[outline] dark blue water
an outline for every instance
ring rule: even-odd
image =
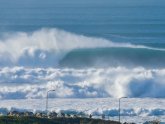
[[[5,0],[0,0],[0,39],[3,39],[5,33],[14,32],[19,32],[32,33],[43,28],[54,29],[61,29],[68,32],[72,32],[78,35],[82,35],[92,37],[104,38],[114,42],[135,44],[161,48],[165,48],[165,1],[163,0],[101,0],[54,0],[11,0],[13,1]],[[137,49],[127,48],[116,48],[114,49],[110,48],[93,49],[91,50],[86,49],[82,50],[68,51],[65,56],[61,57],[59,64],[63,66],[73,66],[77,65],[79,66],[83,66],[87,65],[92,66],[94,63],[98,65],[97,60],[100,63],[108,62],[104,65],[118,66],[125,65],[152,67],[165,67],[165,50],[143,49],[135,48]],[[24,56],[24,49],[27,49],[28,43],[19,48],[20,52],[23,51],[21,55],[16,55],[17,58],[11,58],[16,54],[12,52],[18,51],[16,47],[21,43],[24,42],[20,37],[18,44],[8,52],[7,50],[3,49],[0,55],[2,56],[1,58],[0,65],[6,65],[6,63],[11,63],[15,65],[32,66],[32,65],[39,66],[54,66],[56,61],[57,61],[56,57],[61,55],[54,56],[55,53],[51,51],[45,51],[45,49],[40,49],[39,40],[38,43],[37,50],[33,52],[33,56],[29,55],[28,52]],[[48,38],[43,43],[45,44],[50,38],[48,32],[47,36]],[[42,60],[43,51],[47,59]],[[7,42],[5,45],[2,44],[1,46],[8,46]],[[72,38],[70,38],[68,42],[72,42]],[[4,56],[8,56],[7,60]],[[31,40],[29,36],[28,40]],[[10,38],[10,42],[11,40],[14,38]],[[31,49],[34,46],[30,46]],[[62,37],[66,36],[60,35]]]
[[[109,39],[116,42],[129,42],[138,44],[147,43],[150,45],[160,47],[164,46],[165,38],[165,0],[102,0],[65,0],[11,0],[0,0],[0,32],[10,32],[21,31],[30,32],[44,27],[53,28],[57,28],[83,35],[90,36],[101,37]]]
[[[165,98],[165,86],[164,82],[165,78],[165,6],[165,0],[0,0],[0,87],[0,99],[11,98],[45,98],[46,91],[53,89],[57,89],[54,96],[61,97],[72,97],[76,98],[97,97],[119,97],[123,96],[134,97],[158,97]]]
[[[147,49],[143,49],[125,48],[99,48],[95,49],[89,49],[75,50],[69,53],[60,61],[60,65],[62,66],[77,67],[87,67],[94,66],[101,67],[105,67],[114,66],[112,67],[124,66],[133,68],[134,67],[143,66],[149,68],[160,68],[165,67],[165,51],[153,50]]]

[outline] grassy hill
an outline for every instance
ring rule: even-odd
[[[0,124],[119,124],[119,122],[111,121],[107,121],[99,119],[95,119],[83,118],[61,118],[49,119],[45,118],[29,117],[19,117],[5,116],[1,116],[0,119]]]

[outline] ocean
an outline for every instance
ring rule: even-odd
[[[91,1],[83,0],[85,1],[77,0],[72,0],[68,1],[64,0],[50,0],[46,1],[42,0],[19,0],[9,1],[1,0],[0,9],[0,32],[14,32],[18,31],[31,32],[38,30],[42,28],[56,28],[82,35],[89,36],[105,38],[114,42],[129,42],[138,44],[143,43],[153,44],[154,43],[159,44],[164,42],[164,22],[165,16],[164,18],[165,9],[164,11],[165,2],[162,0],[154,1],[156,0],[145,0],[141,1],[135,0],[116,0],[89,0]]]
[[[53,88],[59,90],[50,96],[53,97],[75,98],[102,97],[112,97],[117,98],[121,96],[138,97],[165,98],[165,82],[164,84],[165,73],[165,0],[145,0],[141,1],[137,0],[82,0],[46,0],[0,0],[0,86],[0,98],[5,99],[11,99],[44,98],[46,91]]]

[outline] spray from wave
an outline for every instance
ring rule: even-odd
[[[86,36],[76,35],[71,33],[56,29],[41,29],[41,30],[31,33],[19,32],[12,34],[5,34],[5,35],[1,41],[0,39],[0,61],[1,65],[2,65],[8,61],[8,64],[33,66],[42,65],[42,66],[47,65],[51,66],[52,65],[56,65],[58,62],[63,56],[67,52],[76,48],[89,48],[102,47],[109,46],[113,44],[108,41],[100,39],[92,38],[84,37]]]
[[[6,34],[0,39],[0,66],[1,64],[0,73],[0,98],[3,99],[38,98],[44,98],[47,90],[52,89],[57,89],[55,93],[49,96],[52,97],[78,98],[101,97],[118,97],[122,96],[137,97],[158,97],[165,98],[165,92],[164,94],[165,86],[164,82],[165,72],[165,58],[164,60],[165,53],[164,49],[160,49],[126,43],[115,43],[111,41],[99,38],[86,37],[81,35],[79,35],[56,29],[42,29],[38,31],[30,33],[21,32]],[[88,64],[88,68],[75,68],[76,65],[82,65],[79,67],[84,67]],[[155,65],[161,65],[161,68],[157,68]],[[99,64],[107,66],[102,67],[98,66]],[[134,65],[128,68],[126,65],[130,65]],[[145,68],[149,64],[151,68]],[[97,65],[96,69],[93,65]],[[3,66],[13,66],[11,67],[5,67]],[[71,66],[71,68],[66,68]]]

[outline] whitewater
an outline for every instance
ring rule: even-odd
[[[0,41],[0,57],[1,69],[0,67],[1,98],[42,98],[46,91],[51,88],[58,89],[55,95],[57,97],[78,97],[82,98],[91,97],[119,97],[123,96],[136,97],[155,97],[164,98],[165,96],[164,92],[165,88],[164,81],[165,74],[164,63],[165,62],[164,57],[165,53],[164,49],[148,47],[149,46],[135,45],[128,43],[114,43],[114,42],[99,38],[88,37],[67,32],[56,29],[43,29],[29,34],[21,32],[11,35],[5,35]],[[162,68],[157,68],[153,65],[161,65]],[[121,53],[128,50],[127,54]],[[139,52],[147,50],[146,52],[139,53]],[[135,64],[139,59],[140,63]],[[123,49],[125,51],[117,52]],[[151,66],[144,66],[149,65]]]
[[[89,117],[90,114],[92,114],[94,118],[100,118],[104,113],[106,121],[107,120],[114,120],[118,121],[118,99],[110,98],[97,98],[79,99],[58,98],[54,99],[49,99],[48,106],[48,110],[51,111],[55,111],[58,113],[62,112],[68,114],[74,115],[75,114],[82,117]],[[151,121],[156,120],[161,122],[165,122],[165,116],[164,99],[160,99],[142,98],[144,99],[136,98],[126,98],[121,100],[121,122],[134,122],[139,124],[143,123],[147,121]],[[45,112],[45,106],[46,100],[44,99],[24,99],[20,100],[6,100],[0,101],[0,114],[6,115],[9,111],[14,111],[14,110],[22,112],[30,111],[35,113],[38,112]]]
[[[164,106],[165,102],[163,98],[165,97],[165,86],[164,82],[165,78],[165,70],[163,62],[161,68],[154,68],[152,64],[157,64],[155,63],[151,63],[152,66],[145,66],[145,61],[140,65],[136,65],[128,66],[128,63],[123,62],[114,66],[111,62],[113,60],[105,60],[106,56],[100,59],[96,63],[96,60],[98,53],[105,54],[104,50],[114,52],[110,50],[116,49],[119,50],[124,48],[132,51],[133,55],[125,55],[121,53],[123,57],[137,56],[137,52],[133,53],[135,50],[139,51],[144,50],[152,52],[154,54],[147,54],[147,58],[151,60],[156,57],[160,59],[164,62],[164,58],[160,58],[164,55],[164,49],[151,47],[142,45],[134,45],[130,43],[117,43],[101,38],[88,37],[72,33],[57,29],[41,29],[32,33],[18,32],[11,35],[6,34],[1,38],[0,43],[1,48],[0,55],[1,59],[0,78],[0,98],[2,99],[0,103],[0,113],[4,115],[13,110],[22,111],[31,111],[35,112],[40,111],[45,111],[45,98],[48,90],[56,90],[49,94],[49,111],[63,112],[73,114],[79,114],[82,116],[89,116],[90,113],[96,118],[101,118],[102,113],[106,115],[106,119],[118,120],[118,98],[125,96],[128,98],[122,100],[122,106],[121,113],[122,121],[142,123],[148,120],[159,120],[164,123],[165,119],[165,110]],[[86,66],[75,66],[73,59],[77,60],[84,54],[85,58],[89,58],[88,53],[94,61],[86,61]],[[114,59],[116,52],[107,55]],[[115,62],[124,61],[118,57]],[[128,59],[128,61],[135,63],[136,60]],[[79,65],[84,64],[83,61],[79,61]],[[157,57],[157,52],[163,54]],[[67,61],[65,65],[60,63]],[[77,54],[81,56],[74,55]]]
[[[53,111],[60,112],[81,114],[84,116],[91,114],[96,118],[100,118],[102,114],[106,114],[106,119],[118,120],[118,101],[120,97],[128,97],[121,100],[121,121],[142,123],[148,120],[153,120],[157,119],[165,123],[165,82],[165,51],[164,38],[165,26],[164,22],[165,2],[162,0],[145,0],[141,1],[135,0],[104,0],[100,1],[96,0],[85,1],[77,0],[72,0],[68,1],[64,0],[16,0],[12,1],[4,0],[0,0],[0,114],[6,114],[10,111],[14,110],[23,111],[45,111],[45,98],[48,90],[56,90],[49,93],[49,111]]]

